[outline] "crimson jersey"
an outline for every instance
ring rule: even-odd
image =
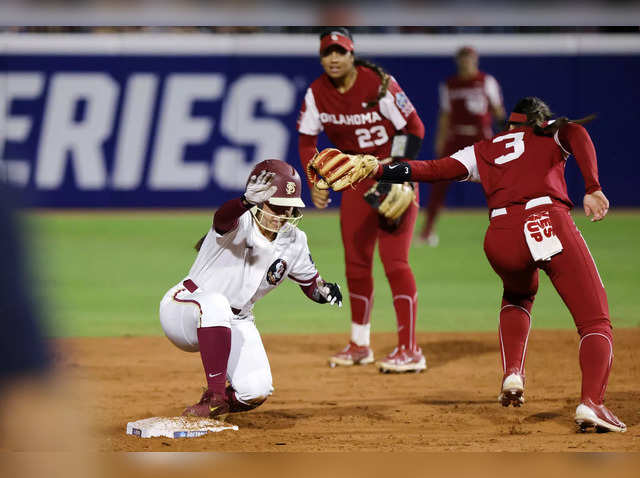
[[[381,80],[375,71],[363,66],[357,66],[358,74],[354,84],[348,91],[341,93],[335,88],[328,76],[324,74],[315,80],[308,89],[300,113],[297,126],[299,133],[316,137],[323,130],[334,145],[343,152],[372,154],[381,158],[390,156],[392,140],[397,130],[402,130],[407,124],[407,119],[415,110],[411,102],[395,80],[391,76],[386,94],[375,106],[367,108],[366,103],[377,99]]]
[[[595,150],[587,132],[582,126],[570,122],[552,137],[536,135],[530,127],[522,127],[500,133],[489,140],[483,140],[450,156],[463,163],[469,172],[468,180],[481,182],[486,196],[489,208],[494,209],[516,204],[522,204],[533,198],[548,196],[569,206],[573,205],[568,196],[564,175],[565,163],[568,156],[573,153],[585,179],[587,193],[600,189],[597,177]]]
[[[489,106],[496,108],[502,106],[502,97],[499,86],[494,77],[483,72],[479,72],[476,76],[470,79],[461,79],[456,76],[449,77],[445,83],[439,84],[440,110],[449,114],[449,135],[446,142],[456,144],[461,147],[483,139],[489,139],[492,135],[492,117]]]

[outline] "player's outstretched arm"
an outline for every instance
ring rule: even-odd
[[[399,162],[383,166],[379,165],[373,176],[375,179],[387,182],[397,183],[401,183],[409,181],[428,182],[433,182],[447,180],[461,180],[466,178],[469,174],[469,172],[464,164],[453,158],[447,157],[443,159],[423,161]]]

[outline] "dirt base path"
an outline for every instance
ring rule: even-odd
[[[174,416],[199,399],[204,382],[199,355],[181,352],[164,337],[80,338],[60,340],[62,365],[81,386],[93,390],[75,398],[70,405],[93,416],[92,430],[99,451],[514,451],[640,451],[640,329],[619,329],[615,331],[615,359],[607,396],[607,405],[629,426],[626,434],[577,433],[572,418],[580,393],[580,373],[577,357],[578,337],[574,331],[532,331],[527,362],[526,404],[520,409],[505,409],[497,403],[501,373],[496,333],[421,333],[417,338],[427,357],[428,370],[422,374],[381,375],[373,365],[330,369],[325,360],[344,345],[344,335],[289,336],[275,335],[263,337],[274,377],[275,393],[259,409],[229,416],[228,421],[239,426],[238,432],[223,432],[194,439],[143,439],[125,435],[126,422],[153,416]],[[377,359],[390,351],[395,344],[395,334],[376,334],[372,340]]]

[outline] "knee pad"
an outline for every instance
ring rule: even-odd
[[[217,293],[203,293],[197,295],[196,299],[201,308],[201,318],[199,327],[216,327],[220,326],[227,327],[231,327],[231,318],[233,315],[229,302],[224,295]]]

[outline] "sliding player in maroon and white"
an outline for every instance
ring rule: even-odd
[[[245,192],[241,197],[227,201],[216,212],[211,228],[196,245],[198,254],[187,276],[166,293],[160,304],[160,319],[163,330],[172,343],[183,350],[200,353],[208,386],[198,403],[184,409],[183,416],[210,417],[252,409],[263,403],[272,392],[272,377],[268,358],[254,321],[253,306],[261,298],[289,278],[298,284],[306,295],[315,302],[342,305],[342,296],[337,284],[326,282],[320,277],[309,251],[306,234],[295,226],[301,217],[298,209],[305,206],[301,198],[301,179],[293,167],[280,160],[266,160],[255,166],[248,179]]]
[[[613,356],[611,327],[606,293],[595,263],[586,244],[569,213],[573,205],[568,196],[564,175],[566,159],[572,154],[580,168],[585,183],[584,210],[595,222],[603,219],[608,211],[609,203],[599,184],[595,149],[587,132],[580,124],[586,120],[572,121],[562,118],[552,121],[548,106],[539,98],[527,97],[519,101],[509,119],[507,130],[490,139],[478,142],[448,157],[433,161],[418,161],[398,163],[379,167],[374,177],[380,180],[394,182],[414,181],[469,180],[482,183],[490,211],[490,223],[486,233],[484,247],[487,258],[504,283],[499,331],[504,376],[499,400],[504,406],[524,404],[525,360],[527,343],[531,324],[531,310],[538,287],[538,269],[545,271],[570,311],[580,336],[579,359],[582,372],[581,402],[576,409],[575,420],[582,428],[595,427],[603,430],[624,432],[627,427],[604,406],[604,398]]]

